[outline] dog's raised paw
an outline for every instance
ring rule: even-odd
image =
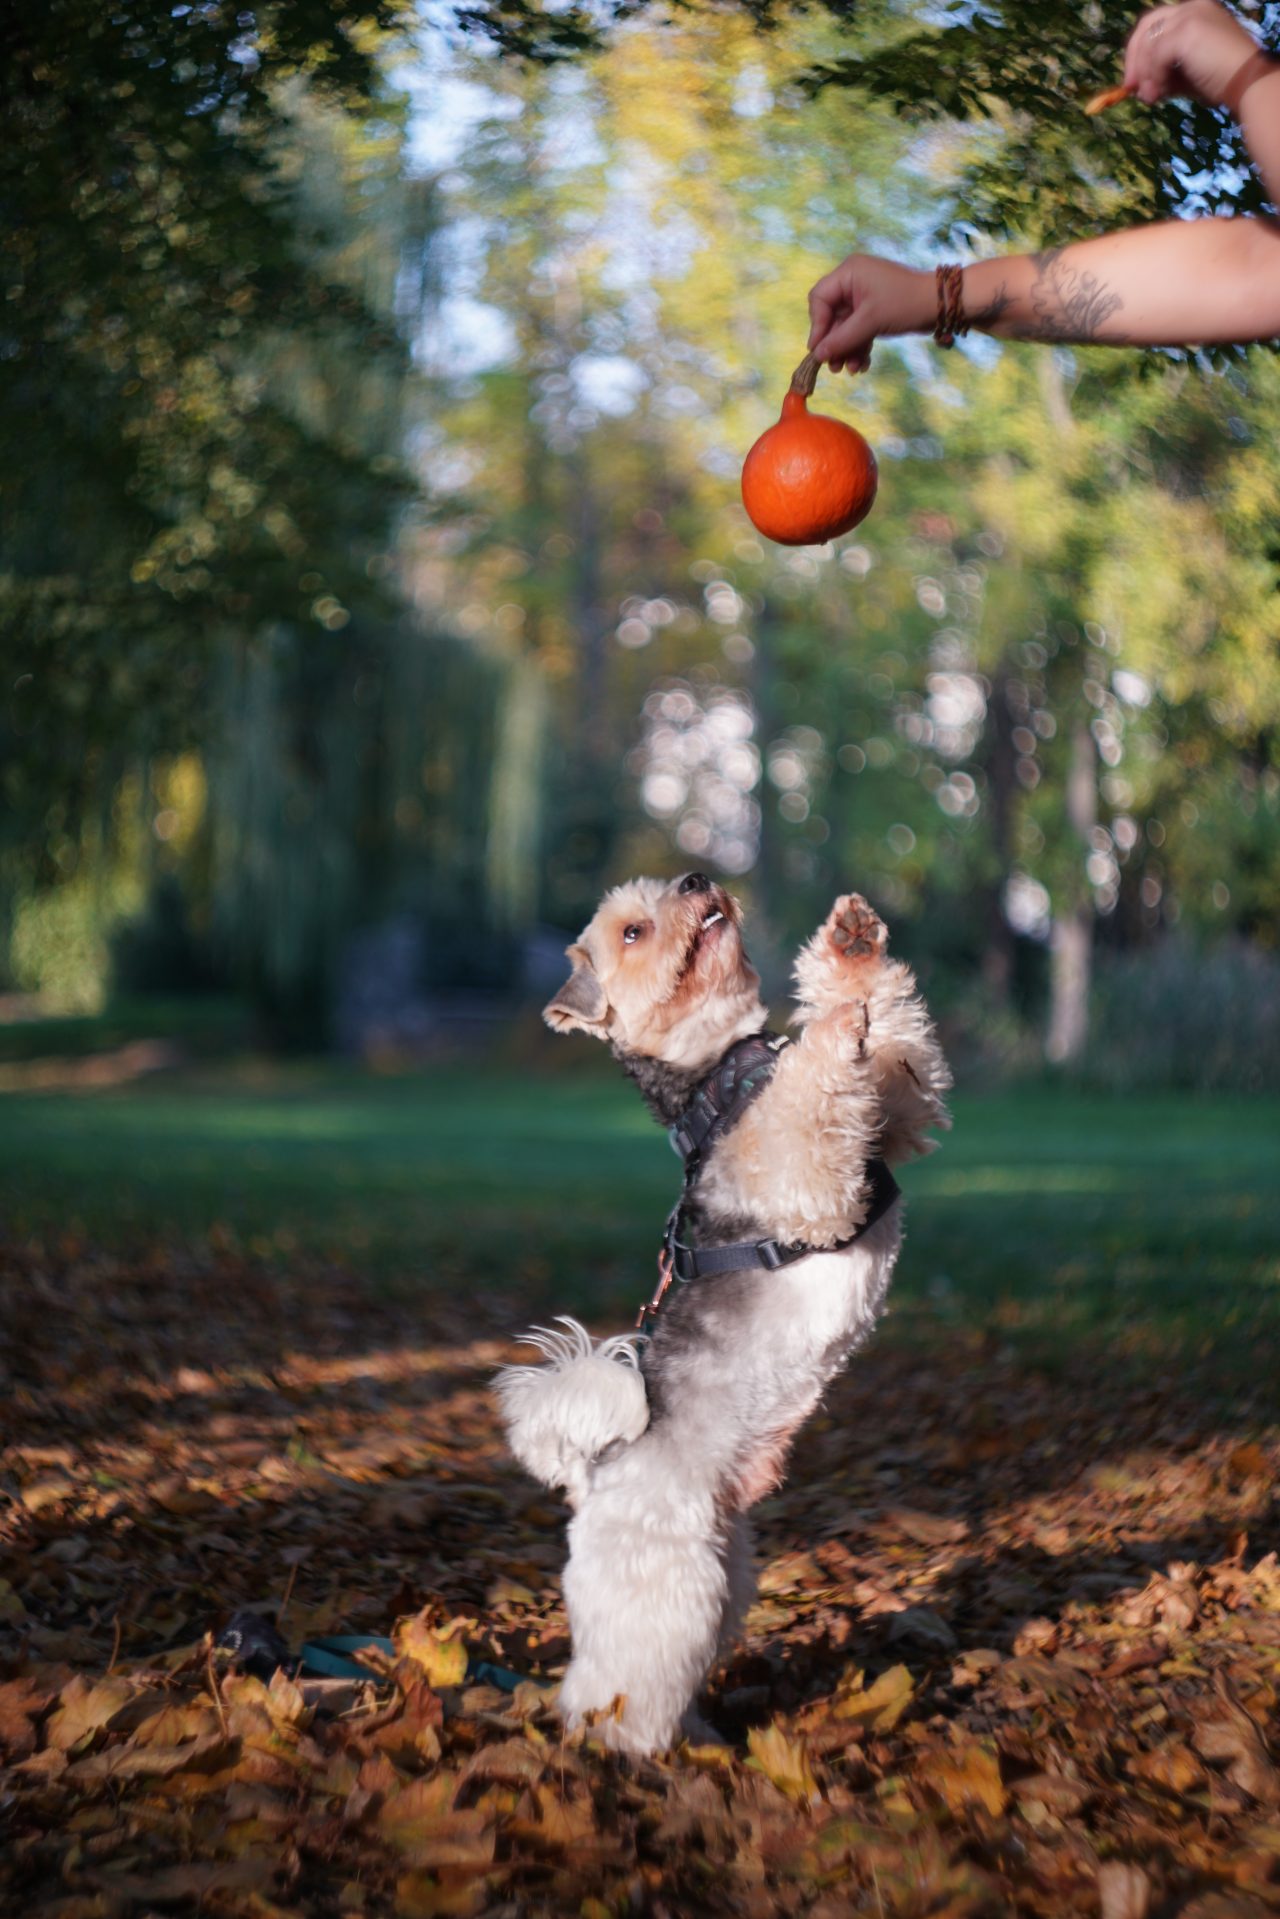
[[[887,929],[872,907],[859,894],[847,894],[836,901],[827,922],[827,930],[838,955],[844,960],[857,960],[877,957],[883,953],[888,939]]]

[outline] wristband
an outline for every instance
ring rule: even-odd
[[[964,310],[963,285],[963,268],[957,264],[948,264],[935,267],[935,284],[937,300],[937,317],[933,335],[936,344],[948,348],[953,346],[956,338],[969,330],[969,323]]]
[[[1223,92],[1221,103],[1238,121],[1243,98],[1253,84],[1267,74],[1280,70],[1272,56],[1262,49],[1257,49],[1243,61],[1232,76]]]

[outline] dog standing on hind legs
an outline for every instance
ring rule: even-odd
[[[559,1703],[570,1727],[599,1713],[598,1737],[635,1754],[668,1746],[697,1724],[692,1701],[715,1658],[733,1643],[753,1594],[748,1509],[780,1482],[791,1438],[880,1312],[900,1244],[902,1201],[889,1167],[932,1149],[928,1129],[947,1126],[948,1069],[910,970],[887,955],[887,930],[860,895],[844,895],[795,961],[798,1039],[773,1036],[742,941],[739,903],[706,876],[693,872],[672,883],[640,878],[610,892],[568,954],[573,971],[543,1015],[558,1032],[584,1031],[607,1042],[685,1159],[685,1187],[668,1223],[649,1333],[594,1343],[572,1319],[530,1336],[546,1363],[506,1368],[495,1382],[513,1452],[538,1480],[564,1489],[573,1507],[564,1584],[573,1648]]]

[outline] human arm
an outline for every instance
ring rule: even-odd
[[[1190,93],[1213,107],[1227,107],[1239,123],[1248,151],[1272,203],[1280,206],[1280,64],[1262,53],[1253,37],[1231,11],[1214,0],[1181,0],[1180,4],[1157,6],[1138,19],[1126,46],[1124,82],[1146,105]]]
[[[1066,247],[977,263],[964,269],[964,308],[969,325],[1002,338],[1071,344],[1172,345],[1246,342],[1280,335],[1280,227],[1257,219],[1177,221],[1119,231]],[[861,371],[877,336],[933,332],[937,314],[934,274],[855,254],[820,281],[810,294],[810,351],[836,370]]]
[[[1240,219],[1176,222],[1118,232],[1070,247],[979,263],[963,273],[968,324],[1004,337],[1070,343],[1161,345],[1240,342],[1280,335],[1280,232],[1263,222]],[[1182,0],[1182,4],[1156,8],[1139,19],[1126,48],[1125,85],[1146,103],[1187,91],[1237,114],[1252,157],[1272,199],[1280,203],[1280,65],[1260,54],[1251,36],[1232,13],[1212,0]],[[837,371],[863,369],[876,336],[933,331],[938,309],[933,277],[866,255],[853,255],[816,285],[810,295],[810,350]]]

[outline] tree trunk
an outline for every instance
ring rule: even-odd
[[[1002,1010],[1008,1007],[1011,992],[1014,948],[1012,931],[1005,911],[1004,895],[1009,876],[1012,837],[1011,822],[1016,774],[1016,756],[1012,741],[1013,723],[1008,694],[1009,666],[1003,660],[995,673],[989,708],[991,719],[991,746],[987,766],[990,840],[996,868],[986,905],[986,933],[981,965],[982,978],[993,1003]]]
[[[541,826],[547,705],[545,681],[536,661],[523,651],[511,659],[505,676],[495,738],[485,862],[487,897],[496,923],[511,932],[530,928],[538,912]]]
[[[1063,914],[1055,916],[1051,934],[1050,1009],[1045,1055],[1054,1063],[1069,1064],[1082,1056],[1087,1040],[1092,963],[1093,903],[1087,876],[1081,871],[1076,882],[1074,898]],[[1091,831],[1097,818],[1097,761],[1095,745],[1087,723],[1082,718],[1073,727],[1071,759],[1066,788],[1066,816],[1087,857]]]

